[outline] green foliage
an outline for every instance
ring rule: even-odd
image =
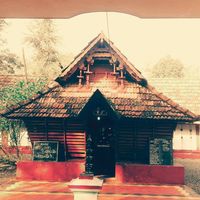
[[[172,57],[168,56],[167,57],[160,59],[153,67],[150,73],[151,77],[156,78],[183,78],[184,76],[184,65],[179,60],[171,58]]]
[[[18,82],[15,86],[11,86],[5,87],[0,90],[0,110],[3,110],[19,103],[30,98],[39,91],[43,88],[46,83],[46,80],[42,80],[40,79],[34,82],[28,82],[27,84],[23,81]],[[11,145],[17,147],[20,143],[22,135],[21,131],[20,131],[24,126],[23,122],[19,120],[12,120],[1,117],[0,120],[0,132],[5,131],[9,134],[10,142]]]
[[[11,120],[13,121],[9,121],[8,126],[8,131],[10,132],[8,132],[10,136],[10,145],[13,146],[17,146],[19,145],[23,135],[21,133],[21,129],[25,127],[23,121],[19,120]]]
[[[24,66],[23,65],[20,61],[18,57],[14,54],[9,52],[9,50],[5,49],[4,50],[0,50],[0,70],[2,74],[6,72],[12,74],[14,74],[16,69],[19,69]]]
[[[25,38],[25,42],[33,48],[35,52],[34,59],[36,61],[41,63],[43,67],[45,67],[53,63],[58,62],[58,51],[56,50],[56,46],[58,42],[58,37],[55,32],[56,32],[55,27],[53,20],[48,19],[44,19],[42,20],[35,20],[35,21],[29,29],[29,33],[27,37]]]
[[[16,69],[23,67],[23,65],[20,60],[18,56],[10,52],[8,48],[6,47],[7,43],[6,39],[4,39],[2,33],[7,25],[6,21],[2,19],[0,21],[0,71],[2,74],[7,73],[14,74]]]
[[[26,85],[25,81],[21,81],[16,84],[15,86],[11,86],[5,87],[0,90],[0,109],[5,109],[17,104],[18,103],[23,101],[26,100],[31,97],[39,91],[41,90],[44,85],[45,85],[46,81],[40,79],[34,82],[28,82]]]

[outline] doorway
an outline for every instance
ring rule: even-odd
[[[90,123],[89,131],[92,138],[93,144],[93,156],[94,154],[93,165],[94,175],[101,175],[111,177],[115,175],[115,143],[114,136],[113,123],[110,119],[106,118],[100,119],[102,118],[98,118],[95,120],[93,119]]]

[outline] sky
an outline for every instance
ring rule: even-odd
[[[69,19],[59,19],[55,20],[57,27],[58,34],[61,38],[60,39],[59,48],[61,52],[67,54],[71,53],[75,56],[95,37],[102,31],[108,37],[113,41],[116,47],[140,70],[153,65],[160,59],[169,55],[174,58],[182,61],[182,63],[189,67],[200,66],[200,19],[141,19],[131,15],[119,13],[108,13],[108,25],[107,27],[106,12],[97,12],[99,13],[82,14]],[[8,40],[9,48],[20,56],[22,55],[22,49],[23,45],[28,58],[31,53],[28,47],[23,44],[24,37],[28,32],[27,27],[33,19],[8,19],[9,25],[6,31],[6,36]]]

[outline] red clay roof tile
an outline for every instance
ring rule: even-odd
[[[104,90],[103,95],[107,98],[108,102],[113,108],[117,112],[123,116],[127,117],[136,118],[162,119],[185,120],[192,120],[193,118],[187,110],[181,108],[176,104],[170,100],[166,101],[161,98],[159,93],[155,94],[155,88],[153,92],[147,88],[140,90],[139,98],[135,99],[131,97],[133,92],[126,92],[123,94],[114,93],[110,93],[111,88],[103,88]],[[76,91],[69,91],[70,85],[64,89],[60,86],[60,88],[56,87],[45,94],[41,95],[33,101],[6,114],[7,117],[15,118],[16,117],[76,117],[82,109],[87,102],[90,96],[92,96],[93,92],[89,92],[81,97],[78,96]],[[131,90],[132,91],[137,90],[141,86],[136,87],[137,83],[126,83]],[[61,91],[65,93],[63,98],[58,95]],[[84,90],[84,87],[83,86],[81,90],[79,87],[80,94],[82,89]],[[72,87],[76,88],[76,84]],[[97,89],[101,91],[101,87]]]
[[[129,74],[135,78],[131,82],[125,79],[123,86],[120,86],[118,82],[114,79],[96,81],[91,83],[89,87],[85,85],[81,87],[76,84],[66,84],[64,88],[54,81],[48,86],[46,90],[35,96],[30,100],[26,101],[19,105],[11,108],[4,116],[12,118],[35,117],[56,117],[58,118],[77,117],[90,98],[97,89],[103,94],[114,111],[125,117],[136,118],[159,119],[184,120],[185,121],[195,120],[196,115],[186,109],[183,108],[150,85],[148,84],[142,85],[140,81],[145,80],[141,74],[126,58],[112,43],[111,47],[118,55],[126,65],[126,69]],[[99,35],[88,45],[62,73],[60,77],[69,77],[73,68],[77,68],[76,64],[83,58],[86,54],[103,36]],[[110,44],[106,38],[103,39]]]

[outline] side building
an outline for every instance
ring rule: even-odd
[[[186,123],[181,122],[177,124],[177,126],[174,132],[173,139],[173,145],[174,153],[175,157],[180,158],[200,158],[200,79],[176,78],[166,78],[162,79],[158,78],[154,78],[149,80],[151,84],[155,86],[158,90],[162,92],[173,100],[180,104],[182,106],[190,110],[198,116],[199,120],[193,123],[188,122]]]

